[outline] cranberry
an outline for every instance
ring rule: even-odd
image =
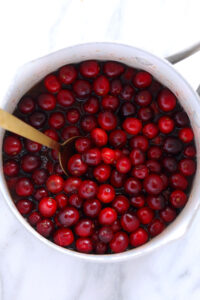
[[[139,136],[136,136],[132,138],[131,137],[130,144],[131,148],[138,148],[143,151],[145,152],[148,148],[149,146],[149,142],[147,138],[143,136],[137,135]]]
[[[76,136],[80,136],[80,133],[78,128],[74,126],[69,126],[65,127],[62,131],[62,136],[63,140],[66,140],[72,137]]]
[[[83,203],[83,199],[78,196],[80,195],[76,194],[72,194],[72,196],[71,194],[68,200],[70,205],[75,207],[76,208],[80,209],[81,208]]]
[[[77,72],[74,66],[72,65],[67,65],[60,68],[59,73],[59,79],[65,84],[71,84],[75,80],[77,76]]]
[[[86,152],[82,154],[82,158],[85,163],[89,166],[98,166],[96,165],[100,164],[101,160],[101,153],[99,149],[97,148],[92,148],[86,151]]]
[[[139,109],[138,114],[139,119],[140,119],[145,122],[146,122],[150,121],[153,117],[153,112],[151,108],[149,107],[143,107]]]
[[[161,193],[163,189],[163,182],[159,175],[153,174],[149,174],[144,180],[144,181],[143,185],[147,193],[155,195],[157,195]]]
[[[110,245],[111,250],[115,253],[119,253],[125,251],[127,248],[129,243],[129,239],[127,234],[124,232],[120,231],[116,233],[115,233],[113,238],[109,245]]]
[[[83,209],[86,216],[93,218],[97,217],[101,209],[101,204],[99,200],[95,199],[89,199],[85,201],[83,205]]]
[[[54,171],[51,172],[58,174],[59,175],[64,175],[64,173],[61,167],[60,163],[55,163],[54,166]]]
[[[18,107],[21,113],[26,114],[32,113],[33,112],[35,108],[35,104],[34,100],[30,97],[26,97],[22,98],[18,105]]]
[[[122,126],[124,130],[128,133],[133,135],[137,135],[141,130],[142,128],[142,124],[140,120],[136,118],[133,118],[129,117],[123,122]]]
[[[118,159],[122,157],[123,156],[124,156],[123,152],[121,151],[123,150],[117,149],[115,150],[114,151],[115,159],[113,163],[115,165]]]
[[[72,229],[66,228],[59,228],[54,234],[53,241],[54,239],[54,243],[60,246],[64,247],[68,246],[72,244],[74,240],[74,236],[71,230]]]
[[[21,166],[24,172],[32,172],[40,166],[41,162],[39,157],[37,156],[32,155],[28,154],[26,155],[24,155],[21,160]]]
[[[148,176],[149,172],[149,171],[146,165],[141,165],[143,164],[139,165],[138,165],[134,167],[131,174],[138,179],[141,179],[139,180],[146,178]]]
[[[128,84],[124,86],[120,94],[120,95],[122,99],[128,101],[126,100],[130,101],[133,97],[135,92],[134,88],[130,85],[128,85]]]
[[[111,185],[107,184],[103,184],[101,185],[100,186],[98,192],[97,197],[100,201],[104,203],[108,203],[112,201],[115,197],[115,191],[113,187]]]
[[[77,209],[73,207],[66,207],[58,213],[58,219],[61,224],[66,227],[74,225],[78,222],[79,218],[79,213]]]
[[[185,177],[186,176],[190,176],[194,174],[196,169],[196,167],[195,162],[191,159],[184,159],[180,161],[179,164],[179,169]]]
[[[81,183],[82,182],[80,178],[75,177],[71,177],[67,179],[64,183],[63,190],[66,192],[64,193],[70,194],[78,192],[79,187]]]
[[[142,184],[141,183],[138,179],[131,177],[126,180],[124,185],[124,189],[126,193],[132,196],[133,195],[137,195],[141,192],[142,188]]]
[[[49,197],[44,197],[46,198],[43,198],[40,202],[38,207],[39,211],[40,212],[42,216],[47,217],[51,217],[55,214],[57,207],[57,203],[54,199]]]
[[[99,108],[99,102],[97,98],[95,97],[91,97],[83,104],[84,110],[85,112],[91,114],[96,114],[98,112]]]
[[[46,182],[46,184],[47,190],[51,192],[52,193],[56,194],[62,191],[63,189],[64,181],[62,177],[58,175],[54,174],[56,175],[53,175],[49,176],[49,177]]]
[[[183,191],[179,190],[175,190],[171,193],[170,197],[170,201],[172,205],[176,208],[181,208],[186,204],[187,200],[187,196]]]
[[[135,196],[130,198],[130,202],[132,206],[139,208],[144,206],[145,202],[145,199],[143,195],[139,195],[141,196]]]
[[[115,79],[111,81],[110,86],[110,93],[113,95],[119,95],[121,93],[122,89],[122,84],[120,80],[119,79]]]
[[[150,225],[149,226],[149,232],[152,237],[153,237],[159,234],[164,230],[165,226],[163,222],[164,221],[162,221],[159,219],[154,219]]]
[[[180,140],[184,142],[184,143],[188,143],[192,141],[194,137],[194,136],[193,132],[191,128],[184,128],[179,131],[179,136]]]
[[[146,161],[146,165],[149,171],[153,173],[160,173],[161,171],[161,164],[156,160],[152,160],[154,159]]]
[[[75,145],[76,151],[80,152],[78,153],[83,153],[91,148],[91,140],[89,138],[85,137],[81,137],[77,139],[76,138]]]
[[[184,155],[188,157],[194,157],[196,155],[196,151],[194,147],[192,146],[187,146],[184,151]]]
[[[109,141],[110,145],[116,148],[120,148],[124,146],[126,144],[127,138],[126,133],[122,130],[119,129],[112,131],[109,136]]]
[[[116,196],[112,203],[112,207],[116,210],[118,214],[124,214],[128,210],[130,206],[128,198],[122,195],[117,195],[119,196]]]
[[[98,118],[98,122],[101,128],[107,131],[109,131],[115,129],[117,125],[117,119],[115,115],[111,112],[110,111],[107,111],[99,113]]]
[[[30,140],[26,140],[25,142],[25,146],[28,151],[31,152],[36,153],[34,152],[39,152],[42,146],[42,145],[37,143]]]
[[[75,231],[76,235],[83,237],[87,237],[92,235],[94,225],[92,221],[88,219],[83,219],[81,220],[77,223],[75,227]]]
[[[96,129],[93,129],[91,133],[91,137],[95,144],[99,147],[105,146],[107,144],[108,138],[107,134],[104,129],[98,128],[94,128]]]
[[[157,127],[154,123],[150,123],[146,124],[143,128],[143,133],[148,139],[152,139],[156,137],[158,135],[159,131]]]
[[[19,171],[19,167],[18,163],[14,160],[10,160],[6,162],[5,161],[3,168],[4,174],[8,176],[12,176],[12,177],[17,175]]]
[[[92,242],[90,238],[78,238],[76,241],[76,247],[77,251],[84,253],[88,253],[92,252],[93,248]]]
[[[114,162],[115,158],[115,154],[114,150],[113,150],[109,148],[103,148],[101,152],[101,156],[104,163],[107,164],[112,164]]]
[[[61,85],[59,81],[55,75],[51,74],[47,76],[46,76],[44,80],[44,85],[49,92],[55,93],[59,91],[61,87]]]
[[[110,228],[112,227],[105,226],[103,227],[101,227],[99,231],[99,238],[102,242],[107,243],[109,243],[113,238],[114,234],[112,229]]]
[[[152,209],[148,207],[142,207],[144,208],[140,208],[137,212],[137,215],[139,219],[142,224],[149,224],[152,220],[154,217],[154,213]]]
[[[38,221],[36,225],[36,229],[41,235],[45,237],[49,237],[51,234],[53,230],[54,224],[53,226],[53,222],[49,219],[43,219],[39,221]]]
[[[146,231],[142,228],[138,228],[136,231],[130,234],[130,242],[131,246],[136,247],[140,246],[147,242],[148,240],[148,235]]]
[[[173,131],[175,125],[173,120],[169,117],[168,116],[164,116],[160,118],[158,124],[158,125],[160,132],[165,133],[163,134],[168,134]]]
[[[44,184],[46,182],[48,175],[48,173],[46,169],[37,169],[33,171],[32,178],[35,184],[40,185]]]
[[[135,76],[136,70],[130,67],[127,67],[125,71],[122,75],[122,79],[125,81],[131,81],[133,77],[134,74]]]
[[[162,155],[162,151],[160,147],[155,146],[151,146],[149,149],[147,154],[150,159],[154,159],[158,160],[160,159]]]
[[[118,98],[115,96],[111,95],[108,95],[104,96],[102,100],[101,105],[103,108],[103,109],[107,110],[116,111],[116,110],[119,106],[120,102]]]
[[[57,129],[59,129],[63,127],[65,123],[65,119],[63,114],[59,112],[55,112],[51,114],[49,118],[49,125],[54,128]]]
[[[107,250],[107,245],[104,243],[100,241],[96,243],[95,248],[95,253],[98,254],[105,254]]]
[[[104,95],[108,94],[110,88],[110,84],[108,80],[105,76],[102,75],[100,76],[94,80],[93,87],[95,93],[100,96],[106,96]]]
[[[79,196],[82,198],[87,199],[91,199],[95,197],[98,191],[98,187],[96,183],[94,181],[88,180],[84,180],[80,185],[79,189],[78,193],[79,191]]]
[[[143,107],[147,106],[151,103],[152,99],[152,97],[151,93],[147,90],[141,90],[143,91],[139,91],[136,95],[135,98],[135,102],[139,105]]]
[[[111,226],[112,229],[114,233],[120,231],[122,229],[121,226],[119,219],[117,219]]]
[[[19,200],[16,205],[16,206],[18,210],[22,215],[26,215],[26,214],[30,213],[33,207],[33,202],[29,201],[31,200],[25,199],[21,199],[23,200]]]
[[[126,213],[122,215],[121,220],[121,225],[124,230],[128,232],[132,232],[136,230],[139,226],[140,224],[139,220],[134,214],[130,213]]]
[[[82,154],[75,154],[69,158],[67,165],[67,169],[71,175],[72,174],[74,176],[81,176],[86,173],[88,167],[86,163],[82,160],[81,155]]]
[[[169,223],[173,221],[176,217],[176,213],[175,209],[172,208],[168,206],[169,207],[165,207],[161,212],[160,210],[160,216],[165,222]]]
[[[31,213],[28,218],[29,223],[33,226],[35,226],[41,219],[41,218],[40,214],[36,211],[35,211]]]
[[[148,206],[154,210],[159,210],[163,209],[165,205],[165,201],[163,196],[162,195],[152,196],[154,195],[149,195],[147,198],[147,202]]]
[[[184,127],[189,125],[189,119],[187,115],[184,111],[180,112],[177,112],[174,117],[176,124],[181,127]]]
[[[116,77],[120,75],[124,72],[124,66],[121,64],[117,62],[113,61],[109,61],[105,63],[104,66],[103,70],[105,74],[109,77]]]
[[[110,176],[111,172],[111,167],[109,165],[103,164],[98,165],[95,169],[94,168],[93,174],[95,178],[98,182],[104,182],[108,180]]]
[[[82,79],[75,81],[75,83],[73,85],[73,89],[76,95],[80,98],[81,98],[81,99],[86,97],[90,95],[91,91],[91,86],[89,81],[83,80]]]
[[[14,136],[7,136],[4,140],[3,148],[6,154],[12,156],[19,154],[21,152],[22,146],[21,142],[19,138]]]
[[[80,64],[80,73],[85,77],[89,78],[93,78],[97,76],[99,72],[100,68],[98,62],[93,60],[89,60],[91,61],[85,61]]]
[[[151,85],[152,81],[152,77],[148,72],[144,71],[140,71],[134,76],[133,81],[133,83],[135,87],[140,88],[145,88]]]
[[[51,138],[52,139],[56,141],[60,140],[59,139],[58,133],[57,133],[55,129],[48,129],[46,130],[45,130],[44,134]],[[39,143],[38,145],[40,145]]]
[[[118,172],[123,173],[125,174],[129,172],[131,168],[131,162],[130,158],[126,157],[122,157],[118,159],[116,165],[116,170],[117,168]]]
[[[176,138],[172,137],[170,137],[166,139],[164,143],[163,149],[170,154],[177,154],[182,151],[183,146],[180,140]]]
[[[188,184],[188,182],[184,176],[180,173],[175,173],[177,174],[173,174],[170,179],[171,181],[172,186],[176,189],[178,189],[185,190],[187,188]]]
[[[171,157],[165,157],[163,160],[163,166],[166,170],[167,171],[171,173],[173,173],[177,171],[178,166],[175,158]]]
[[[30,196],[33,192],[34,188],[32,183],[30,179],[25,177],[20,177],[22,178],[19,178],[17,182],[15,187],[16,193],[19,196],[25,197]]]
[[[57,95],[57,100],[60,105],[64,107],[68,107],[72,105],[75,101],[75,99],[73,93],[69,90],[65,90],[63,89],[62,91],[61,89]]]
[[[40,94],[37,100],[38,104],[43,110],[48,111],[53,110],[55,108],[56,104],[56,100],[54,96],[50,94],[46,93],[42,94]]]
[[[133,104],[129,102],[124,102],[126,103],[123,103],[120,109],[120,114],[121,112],[122,117],[130,117],[130,116],[134,115],[136,110],[134,105]]]
[[[102,209],[99,214],[99,220],[100,224],[105,225],[112,225],[117,218],[117,214],[115,210],[113,208],[107,207],[103,209]]]
[[[175,108],[176,104],[176,98],[174,94],[170,91],[168,89],[164,88],[159,94],[157,99],[160,109],[166,112],[172,111]]]
[[[38,129],[43,127],[41,126],[45,125],[44,124],[46,120],[46,116],[44,112],[37,111],[33,113],[29,118],[30,125],[31,125],[36,128]]]
[[[137,166],[135,165],[139,165],[143,163],[144,163],[145,159],[145,156],[143,152],[139,149],[136,148],[132,150],[130,154],[130,158],[132,163],[132,165]]]
[[[91,115],[89,116],[84,116],[81,121],[81,128],[86,132],[90,132],[95,128],[97,127],[97,121],[96,117],[95,117]]]
[[[66,114],[66,118],[69,123],[74,124],[78,122],[80,117],[80,113],[79,110],[74,108],[75,109],[72,109],[68,110]]]
[[[117,170],[113,170],[111,174],[110,181],[111,185],[117,188],[119,188],[123,186],[125,181],[126,175],[118,172]]]
[[[63,194],[60,194],[56,195],[55,199],[57,203],[57,206],[62,209],[62,208],[66,207],[68,203],[68,199],[66,195],[62,193]]]
[[[39,201],[43,198],[48,196],[48,194],[46,190],[47,189],[41,188],[40,188],[36,190],[34,194],[34,198],[38,201]]]
[[[51,155],[54,161],[55,160],[59,160],[59,151],[54,149],[51,150]],[[51,172],[50,171],[50,173],[51,173]]]

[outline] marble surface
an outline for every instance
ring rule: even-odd
[[[49,248],[42,244],[23,228],[10,211],[4,200],[0,198],[0,300],[33,300],[37,299],[50,300],[99,300],[142,300],[147,298],[151,300],[187,300],[200,300],[200,211],[196,216],[192,226],[185,237],[162,248],[147,256],[131,261],[114,264],[102,264],[88,263],[75,259],[70,258]],[[0,35],[1,39],[0,62],[1,69],[0,76],[1,89],[0,96],[4,92],[11,76],[15,73],[18,67],[28,61],[63,47],[74,44],[91,41],[115,41],[137,46],[144,48],[160,56],[166,56],[189,45],[198,41],[200,24],[199,17],[200,4],[198,0],[177,0],[173,1],[157,0],[152,1],[144,0],[74,0],[40,1],[9,0],[0,2]],[[199,75],[200,55],[198,54],[176,66],[194,87],[198,85]]]

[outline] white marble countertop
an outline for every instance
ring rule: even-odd
[[[185,237],[164,247],[149,255],[139,259],[116,264],[100,264],[88,263],[68,257],[49,248],[40,242],[22,227],[10,211],[4,199],[0,199],[0,300],[87,300],[141,300],[145,299],[154,300],[200,300],[200,212],[196,215],[193,225]],[[198,41],[200,24],[199,14],[200,8],[199,0],[176,0],[172,1],[158,0],[151,1],[147,0],[73,0],[41,1],[7,0],[0,3],[0,27],[1,47],[0,64],[1,68],[0,77],[1,91],[5,88],[10,76],[16,71],[17,67],[28,61],[53,51],[73,44],[91,41],[116,41],[144,48],[160,56],[168,55]],[[195,87],[199,82],[200,55],[198,54],[176,66],[191,83]]]

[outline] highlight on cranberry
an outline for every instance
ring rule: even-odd
[[[91,60],[64,66],[46,77],[22,97],[14,113],[18,117],[60,143],[73,136],[82,136],[76,139],[74,153],[67,162],[69,177],[64,174],[58,162],[58,154],[44,146],[8,132],[4,134],[3,150],[4,174],[13,200],[18,210],[36,231],[59,246],[84,253],[105,254],[119,253],[143,245],[163,231],[178,215],[187,203],[196,169],[196,152],[193,133],[188,116],[173,93],[144,70],[138,70],[118,62]]]

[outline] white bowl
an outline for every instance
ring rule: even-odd
[[[190,118],[191,124],[194,132],[197,151],[197,168],[188,203],[178,217],[159,235],[140,247],[118,254],[103,255],[83,254],[60,247],[38,234],[19,213],[13,202],[6,184],[3,172],[2,161],[2,154],[0,160],[0,192],[17,218],[24,226],[29,231],[42,242],[60,252],[76,257],[90,261],[101,262],[115,262],[129,259],[144,255],[157,248],[181,237],[184,235],[196,213],[199,205],[200,185],[197,180],[200,176],[199,156],[200,150],[200,117],[198,120],[198,115],[200,115],[200,104],[198,95],[181,75],[176,71],[172,65],[165,60],[157,57],[143,50],[125,45],[113,43],[91,43],[87,44],[78,45],[60,50],[41,58],[39,58],[21,67],[17,72],[5,96],[0,101],[0,107],[12,113],[19,100],[26,92],[46,75],[66,64],[79,62],[85,60],[91,59],[104,60],[115,60],[136,68],[145,70],[152,74],[155,78],[170,89],[177,97]],[[4,130],[0,128],[0,150],[2,153],[2,143],[4,134]]]

